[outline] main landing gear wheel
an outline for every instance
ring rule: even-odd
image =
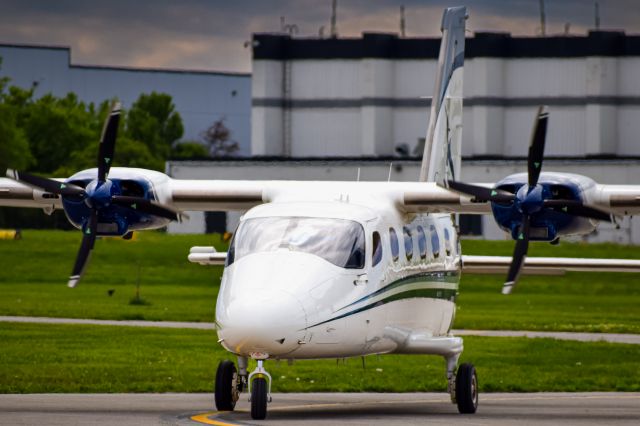
[[[261,377],[253,379],[251,387],[251,417],[255,420],[261,420],[266,418],[267,410],[268,391],[266,378]]]
[[[463,414],[472,414],[476,412],[478,405],[478,383],[475,368],[472,364],[464,363],[458,369],[456,377],[455,393],[457,406],[460,413]]]
[[[228,360],[224,360],[219,363],[216,374],[215,385],[215,404],[218,411],[233,411],[239,397],[237,384],[238,378],[237,371],[234,363]]]

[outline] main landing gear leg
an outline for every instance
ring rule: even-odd
[[[248,361],[247,357],[237,356],[238,372],[238,392],[245,392],[248,388],[248,373],[247,369],[248,365]]]
[[[263,366],[264,360],[257,360],[257,368],[248,376],[251,407],[251,417],[255,420],[261,420],[266,418],[267,410],[267,403],[271,401],[271,388],[272,378],[266,371]]]
[[[465,363],[459,366],[456,372],[456,367],[460,354],[457,354],[446,358],[447,366],[447,370],[448,390],[451,396],[452,402],[457,404],[458,409],[461,414],[472,414],[476,412],[478,405],[478,386],[477,375],[473,364]]]

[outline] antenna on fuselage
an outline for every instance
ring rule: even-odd
[[[359,166],[357,169],[357,182],[361,181],[360,180],[360,177],[361,169]]]
[[[391,162],[389,167],[388,178],[388,182],[390,182],[392,170],[393,163]]]

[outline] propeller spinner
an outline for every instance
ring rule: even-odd
[[[85,188],[73,184],[37,176],[11,169],[7,169],[7,176],[15,180],[64,197],[81,198],[90,210],[82,225],[83,239],[68,283],[68,287],[75,287],[80,280],[86,267],[97,236],[98,226],[101,212],[109,208],[112,204],[139,212],[172,220],[179,220],[181,213],[173,208],[139,197],[120,195],[108,177],[115,152],[117,134],[121,112],[120,103],[116,102],[105,122],[100,140],[97,162],[97,178],[88,183]]]
[[[542,167],[546,137],[548,114],[545,107],[541,106],[538,110],[529,148],[527,161],[528,175],[527,183],[519,188],[515,194],[504,190],[487,188],[455,181],[448,181],[450,189],[472,196],[475,201],[509,204],[518,211],[522,218],[521,222],[513,232],[516,242],[510,267],[502,290],[502,294],[510,294],[516,285],[527,255],[529,245],[531,224],[534,217],[543,210],[550,209],[572,216],[604,221],[611,221],[611,217],[606,213],[585,205],[581,201],[566,199],[551,199],[549,193],[538,183]]]

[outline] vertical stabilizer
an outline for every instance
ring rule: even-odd
[[[446,187],[448,179],[456,180],[460,179],[463,93],[463,68],[464,58],[466,7],[461,6],[446,9],[443,15],[441,31],[443,35],[440,48],[434,92],[431,105],[431,110],[420,174],[420,181],[436,182]]]

